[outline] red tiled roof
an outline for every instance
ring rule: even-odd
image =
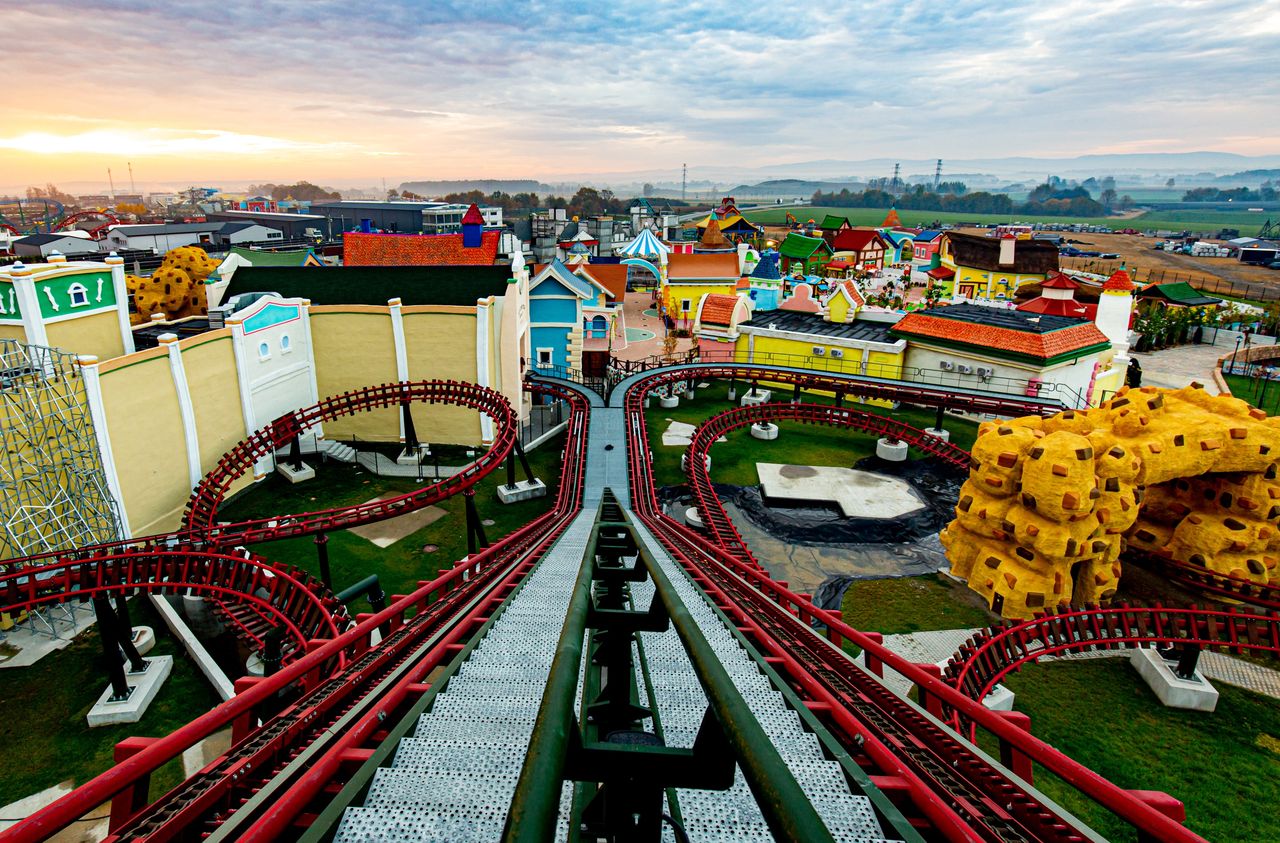
[[[955,271],[950,268],[941,266],[928,270],[926,273],[929,277],[938,280],[946,280],[955,277]]]
[[[482,232],[481,246],[474,248],[463,248],[461,233],[426,235],[348,232],[344,235],[343,252],[343,264],[349,266],[409,265],[414,266],[451,265],[491,265],[495,263],[499,242],[499,231]]]
[[[862,252],[874,247],[884,248],[885,244],[880,233],[874,230],[860,229],[849,229],[838,232],[831,245],[834,251],[853,251]]]
[[[685,254],[675,253],[668,256],[668,280],[673,281],[720,280],[737,280],[740,276],[737,253],[697,253]]]
[[[1080,318],[1086,318],[1092,321],[1096,317],[1097,305],[1087,303],[1073,299],[1050,299],[1042,297],[1036,297],[1017,306],[1016,310],[1050,315]]]
[[[476,224],[483,225],[484,221],[483,216],[475,203],[472,203],[464,215],[461,219],[461,224],[465,225],[472,224]]]
[[[859,292],[852,280],[845,280],[839,287],[844,290],[851,300],[855,307],[861,307],[865,305],[865,300]]]
[[[737,295],[719,294],[708,294],[704,297],[700,317],[700,321],[704,324],[710,324],[728,326],[732,324],[732,319],[738,300]]]
[[[1102,290],[1107,291],[1118,291],[1129,292],[1133,291],[1136,287],[1131,278],[1125,269],[1122,268],[1115,271],[1102,286]]]
[[[1045,281],[1041,283],[1042,289],[1046,288],[1051,289],[1065,289],[1076,290],[1081,287],[1078,283],[1064,274],[1057,272],[1052,272]]]
[[[627,265],[617,264],[588,264],[571,265],[570,270],[578,274],[587,274],[608,291],[610,299],[620,302],[625,298],[628,270]]]
[[[1106,336],[1091,322],[1042,333],[1025,332],[1003,327],[934,316],[919,312],[908,314],[893,326],[893,332],[924,338],[931,338],[969,345],[984,350],[1026,355],[1043,360],[1109,342]]]

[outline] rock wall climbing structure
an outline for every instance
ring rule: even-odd
[[[195,246],[186,246],[167,251],[163,264],[149,277],[126,275],[126,286],[135,304],[136,312],[131,314],[131,321],[135,324],[149,322],[153,314],[162,314],[171,319],[207,314],[205,282],[217,270],[218,262],[210,257],[204,250]]]
[[[1176,391],[1151,388],[1124,390],[1096,409],[983,424],[971,453],[971,473],[961,490],[955,518],[940,534],[953,571],[1007,618],[1029,618],[1042,609],[1070,603],[1106,603],[1114,596],[1121,574],[1121,554],[1129,545],[1218,572],[1270,584],[1280,584],[1280,481],[1280,422],[1230,396],[1212,396],[1194,385]]]

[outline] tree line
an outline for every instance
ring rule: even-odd
[[[815,192],[812,198],[813,205],[841,207],[880,208],[895,207],[899,209],[982,214],[1012,214],[1016,212],[1039,215],[1060,216],[1105,216],[1110,208],[1132,207],[1133,200],[1128,197],[1115,198],[1113,189],[1103,194],[1111,203],[1101,203],[1093,199],[1084,187],[1045,183],[1033,189],[1024,203],[1015,203],[1008,194],[981,191],[954,193],[935,192],[920,185],[899,194],[873,188],[862,191]]]
[[[1186,191],[1183,196],[1183,201],[1189,202],[1206,201],[1240,201],[1244,202],[1253,201],[1276,201],[1280,196],[1275,183],[1269,180],[1262,183],[1257,190],[1241,187],[1224,189],[1209,187],[1196,188]]]

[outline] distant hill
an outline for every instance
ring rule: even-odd
[[[729,189],[726,194],[734,197],[793,198],[810,198],[815,191],[833,192],[848,188],[851,191],[859,191],[867,187],[864,183],[848,181],[844,182],[818,181],[795,179],[775,179],[752,184],[741,184]]]
[[[535,180],[494,180],[479,179],[475,180],[446,180],[414,181],[402,183],[398,189],[429,197],[479,190],[487,194],[502,192],[511,195],[522,192],[543,194],[554,192],[553,187]]]

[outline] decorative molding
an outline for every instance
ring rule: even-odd
[[[82,355],[77,358],[83,380],[90,416],[104,471],[108,491],[114,500],[120,520],[121,539],[132,538],[126,506],[110,439],[110,434],[103,401],[98,358],[92,355]]]
[[[197,486],[203,476],[201,465],[198,432],[179,341],[176,334],[165,334],[158,337],[161,346],[167,350],[173,382],[183,428],[191,487]]]

